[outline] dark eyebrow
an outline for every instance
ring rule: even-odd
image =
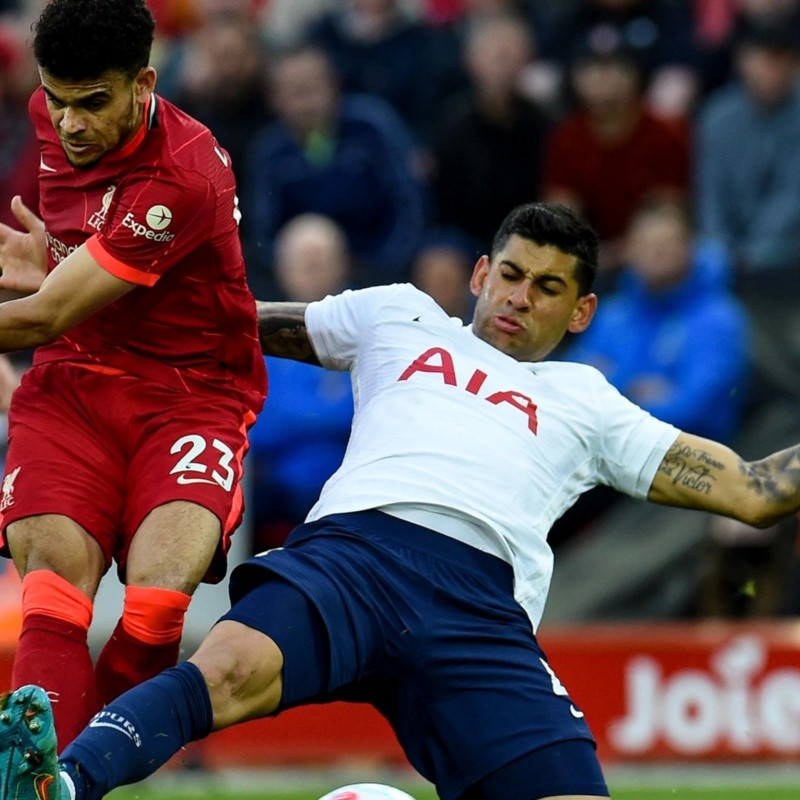
[[[521,267],[514,262],[508,259],[502,259],[499,265],[509,267],[513,270],[523,276],[524,271]]]
[[[555,282],[567,288],[568,284],[561,276],[552,274],[544,274],[537,277],[540,282]]]
[[[92,100],[96,98],[104,98],[110,96],[108,90],[103,89],[99,89],[81,97],[71,105],[84,105]],[[42,86],[43,90],[48,97],[52,100],[63,105],[67,105],[63,98],[60,98],[45,86]]]

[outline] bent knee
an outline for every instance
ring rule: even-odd
[[[8,525],[6,532],[6,538],[16,567],[21,576],[37,571],[45,570],[56,574],[88,596],[93,598],[106,567],[105,556],[100,546],[87,531],[69,518],[59,515],[42,515],[20,519]]]
[[[199,668],[207,684],[212,705],[215,729],[271,713],[277,708],[282,692],[281,674],[283,665],[283,656],[274,641],[265,635],[239,623],[225,620],[214,627],[198,650],[189,660]]]

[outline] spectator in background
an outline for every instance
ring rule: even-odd
[[[696,242],[689,219],[681,205],[660,202],[645,205],[635,213],[626,237],[626,265],[615,293],[600,303],[592,325],[564,355],[564,359],[594,365],[628,398],[657,417],[694,434],[729,443],[740,427],[748,371],[746,315],[730,289],[729,265],[720,250]]]
[[[472,318],[473,298],[467,287],[469,278],[475,262],[482,252],[471,239],[457,229],[436,229],[429,233],[414,259],[411,272],[411,282],[429,295],[452,317],[456,317],[467,323]]]
[[[195,44],[193,33],[209,27],[218,20],[237,19],[246,21],[255,31],[259,26],[261,0],[149,0],[148,4],[157,20],[157,33],[155,45],[160,90],[165,97],[171,99],[176,96],[179,81],[183,80],[184,60],[191,55],[190,50]]]
[[[688,193],[690,170],[690,143],[688,129],[683,124],[658,118],[648,109],[642,98],[642,72],[635,55],[628,50],[616,49],[609,51],[589,49],[577,60],[572,69],[572,81],[579,108],[556,128],[548,145],[543,193],[548,200],[565,203],[579,209],[596,229],[601,240],[600,288],[607,288],[620,264],[622,238],[635,211],[643,201],[655,198],[684,201]]]
[[[243,185],[245,157],[251,138],[271,120],[263,78],[265,66],[265,49],[256,29],[246,15],[237,14],[211,15],[189,38],[184,45],[175,84],[171,91],[172,98],[181,107],[212,130],[220,143],[229,153],[238,185]]]
[[[443,112],[436,146],[434,187],[439,221],[443,224],[457,226],[476,239],[484,250],[488,250],[493,233],[510,208],[539,197],[545,139],[550,123],[543,111],[524,97],[520,89],[521,75],[533,57],[533,46],[529,25],[519,17],[502,14],[479,18],[469,28],[464,47],[464,59],[470,79],[470,88]]]
[[[281,545],[286,535],[303,520],[318,496],[324,483],[340,465],[347,443],[353,411],[353,400],[349,374],[326,370],[316,366],[287,359],[266,357],[270,378],[270,389],[265,409],[250,432],[249,469],[252,478],[247,506],[252,510],[255,552]],[[284,225],[277,238],[275,272],[283,299],[306,303],[340,292],[347,284],[349,273],[349,257],[345,235],[336,223],[320,215],[304,214]]]
[[[449,23],[462,43],[470,26],[485,18],[506,15],[517,17],[527,23],[533,36],[537,36],[545,27],[546,22],[552,15],[546,0],[460,0],[449,9],[442,8],[436,9],[434,0],[428,0],[426,4],[428,17],[435,24],[441,21]]]
[[[689,4],[672,0],[578,0],[572,3],[564,3],[542,37],[540,52],[543,60],[557,66],[564,76],[568,75],[574,65],[574,59],[588,48],[604,51],[625,49],[634,54],[642,66],[647,87],[647,102],[657,114],[673,117],[684,117],[691,108],[699,88],[697,65],[698,58],[693,39],[693,24]]]
[[[273,47],[285,47],[295,45],[301,42],[304,38],[309,25],[316,22],[322,15],[335,7],[337,0],[268,0],[260,14],[260,20],[264,36]]]
[[[362,96],[340,96],[335,69],[322,49],[303,45],[276,55],[271,68],[271,93],[277,120],[258,135],[251,150],[245,184],[246,209],[243,221],[248,244],[251,281],[256,288],[267,279],[275,234],[287,221],[304,212],[314,212],[329,216],[343,228],[354,260],[354,279],[361,284],[383,284],[404,278],[425,228],[428,202],[426,189],[413,170],[414,148],[407,130],[392,108],[379,99]]]
[[[562,0],[461,0],[449,3],[450,8],[444,8],[448,1],[427,0],[424,4],[427,8],[428,17],[433,20],[471,22],[476,20],[483,16],[497,15],[499,13],[512,14],[523,18],[533,26],[533,30],[538,32],[552,15],[551,5]]]
[[[740,428],[748,370],[746,316],[729,288],[728,264],[720,250],[699,244],[683,207],[669,202],[646,203],[635,213],[625,239],[625,266],[616,292],[600,302],[591,326],[579,337],[575,337],[562,354],[563,360],[589,364],[599,369],[622,394],[657,417],[700,436],[730,442]],[[584,494],[554,525],[548,538],[556,549],[595,522],[617,504],[623,495],[602,485]]]
[[[25,61],[29,56],[10,25],[0,25],[0,223],[15,226],[17,222],[10,209],[11,198],[19,194],[28,208],[37,209],[39,195],[38,182],[39,160],[39,148],[27,112],[28,99],[35,83],[25,80],[25,72],[36,76],[35,65],[28,71]],[[8,299],[4,293],[0,292],[0,299]]]
[[[401,0],[341,0],[334,9],[308,28],[309,39],[326,51],[339,72],[344,92],[370,94],[380,97],[390,104],[401,117],[419,142],[428,142],[432,133],[431,124],[442,98],[453,86],[457,78],[458,55],[456,43],[445,31],[435,30],[407,10]]]
[[[781,389],[796,399],[800,397],[800,327],[795,303],[800,287],[800,92],[797,85],[800,72],[800,50],[793,30],[783,26],[753,29],[737,44],[736,59],[740,79],[710,96],[701,111],[698,126],[697,209],[701,233],[726,247],[737,270],[737,291],[748,307],[754,322],[753,356],[765,400]]]
[[[463,8],[464,4],[463,0],[424,0],[423,4],[425,9],[426,17],[432,24],[437,25],[450,23],[457,19],[463,12]]]
[[[800,326],[796,309],[797,290],[800,286],[800,225],[798,171],[800,164],[800,99],[797,88],[800,32],[800,4],[795,0],[736,0],[729,30],[706,53],[705,77],[710,89],[731,79],[727,85],[710,95],[701,111],[699,125],[699,221],[703,231],[727,247],[738,268],[738,293],[751,313],[753,332],[751,351],[755,370],[753,411],[737,445],[745,456],[767,446],[785,447],[797,438],[800,422],[798,403],[800,396]],[[791,587],[796,584],[798,521],[789,518],[755,536],[755,529],[729,518],[710,518],[698,596],[698,611],[702,616],[761,617],[796,612]]]
[[[515,16],[527,24],[533,41],[537,43],[549,28],[550,21],[553,16],[552,3],[558,4],[561,0],[461,0],[458,4],[458,15],[450,11],[451,27],[462,48],[471,27],[485,18],[500,15]],[[555,65],[537,59],[529,61],[520,80],[520,88],[526,97],[548,109],[554,116],[561,113],[563,105],[561,95],[561,76]]]
[[[735,52],[737,43],[752,31],[772,27],[783,27],[800,36],[800,0],[730,0],[722,4],[713,0],[696,3],[697,36],[700,53],[700,66],[704,92],[708,93],[721,87],[735,76]]]
[[[798,86],[800,59],[797,39],[792,31],[782,26],[751,30],[740,42],[736,50],[739,79],[711,96],[701,109],[697,136],[698,216],[701,233],[723,244],[728,250],[740,273],[762,275],[779,272],[797,274],[800,270],[800,93]]]
[[[204,3],[193,0],[148,0],[148,5],[156,21],[157,30],[155,46],[155,50],[159,51],[165,44],[186,35],[193,29],[199,25],[205,10]]]

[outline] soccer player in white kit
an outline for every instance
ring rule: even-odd
[[[231,586],[232,607],[189,661],[131,690],[106,707],[64,752],[59,766],[46,696],[35,686],[5,696],[0,715],[0,753],[7,755],[2,800],[43,800],[39,788],[46,783],[48,800],[97,800],[116,786],[142,779],[185,744],[226,726],[307,703],[341,699],[372,704],[388,719],[412,764],[435,785],[442,800],[576,800],[608,796],[586,720],[538,646],[535,635],[550,582],[553,558],[545,537],[552,522],[584,491],[600,482],[645,500],[720,513],[763,527],[800,508],[800,447],[791,448],[750,464],[722,445],[687,434],[655,419],[622,397],[594,368],[544,360],[568,330],[578,334],[589,325],[598,300],[590,289],[597,258],[597,237],[581,219],[561,205],[531,204],[514,209],[499,229],[490,255],[478,260],[470,283],[477,300],[471,327],[448,317],[429,297],[407,284],[344,293],[309,305],[260,303],[260,341],[265,352],[351,371],[356,404],[352,435],[342,466],[326,485],[308,520],[291,534],[284,547],[257,556],[235,570]]]

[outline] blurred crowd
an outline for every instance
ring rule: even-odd
[[[208,125],[231,156],[239,187],[242,240],[255,296],[308,301],[345,288],[412,280],[453,315],[468,321],[472,310],[466,280],[501,220],[514,205],[533,200],[560,201],[578,208],[601,235],[600,309],[590,331],[567,343],[557,356],[594,364],[627,396],[656,415],[690,432],[729,442],[747,457],[800,439],[800,180],[800,0],[150,0],[159,25],[155,59],[159,93]],[[305,365],[270,362],[271,395],[253,432],[250,463],[257,549],[277,544],[304,515],[344,452],[353,405],[349,380]],[[694,611],[738,615],[797,611],[792,591],[796,529],[790,522],[759,538],[741,526],[710,520],[701,545],[708,550],[691,604]],[[42,0],[0,0],[0,220],[11,223],[9,201],[15,193],[36,208],[38,155],[26,114],[27,99],[39,80],[26,43]],[[556,525],[553,546],[567,549],[596,529],[621,500],[597,490]],[[738,591],[757,576],[765,592]]]

